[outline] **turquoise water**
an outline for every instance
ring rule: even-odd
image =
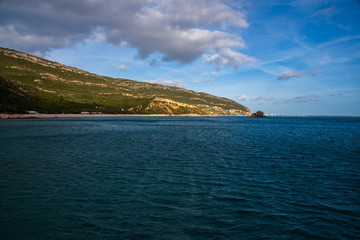
[[[277,117],[264,119],[240,117],[123,117],[119,118],[83,118],[0,120],[0,239],[360,239],[360,118],[324,117]]]

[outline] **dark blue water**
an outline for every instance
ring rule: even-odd
[[[315,117],[301,118],[289,118],[205,117],[124,117],[120,118],[91,118],[0,120],[0,239],[360,239],[360,118]]]

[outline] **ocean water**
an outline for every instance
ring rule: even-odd
[[[114,117],[110,118],[75,118],[0,120],[0,239],[360,239],[360,118],[342,117],[284,117],[262,118],[234,117]]]

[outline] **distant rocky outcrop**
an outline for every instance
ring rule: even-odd
[[[266,117],[262,111],[257,111],[257,112],[252,114],[251,117]]]

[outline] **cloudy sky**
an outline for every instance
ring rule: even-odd
[[[23,51],[99,74],[119,78],[124,78],[183,87],[188,89],[205,92],[232,99],[248,107],[253,111],[261,110],[267,113],[285,114],[360,115],[360,0],[182,0],[0,0],[0,46]]]

